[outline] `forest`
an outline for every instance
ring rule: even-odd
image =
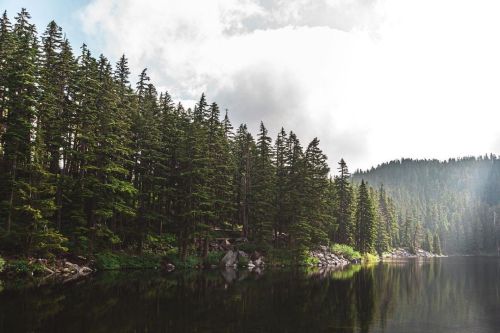
[[[407,229],[419,234],[420,241],[424,243],[428,233],[439,234],[444,252],[458,254],[495,254],[499,252],[500,226],[498,215],[500,207],[500,159],[494,154],[477,157],[467,157],[445,161],[404,159],[388,162],[366,171],[357,171],[353,178],[358,182],[365,180],[376,186],[384,186],[387,193],[397,202],[398,212],[398,224],[403,231]]]
[[[157,91],[145,69],[133,80],[125,55],[113,65],[103,54],[95,58],[84,44],[75,52],[58,25],[52,20],[40,36],[25,8],[11,21],[5,11],[0,20],[0,248],[3,254],[52,257],[66,253],[89,256],[109,251],[132,253],[173,253],[182,260],[194,256],[207,258],[213,241],[239,236],[263,252],[282,251],[299,260],[305,260],[308,251],[320,245],[346,244],[363,253],[384,253],[395,247],[422,248],[431,252],[491,252],[495,246],[494,212],[498,203],[498,161],[496,157],[472,158],[443,162],[406,160],[391,162],[365,172],[359,171],[351,175],[343,158],[332,171],[316,137],[304,146],[295,133],[282,128],[273,140],[262,122],[255,138],[244,123],[234,129],[227,114],[203,94],[192,109],[174,102],[168,91]]]

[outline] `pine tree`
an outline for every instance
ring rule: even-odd
[[[71,151],[71,165],[68,172],[74,180],[74,184],[68,196],[71,203],[67,213],[73,222],[74,240],[74,246],[80,251],[86,253],[92,253],[94,249],[97,222],[96,209],[96,184],[98,184],[96,158],[98,115],[97,96],[99,92],[98,67],[97,61],[92,56],[86,45],[83,45],[78,60],[78,66],[75,75],[75,99],[77,106],[73,116],[74,136]]]
[[[415,253],[418,248],[420,248],[421,240],[422,227],[420,221],[416,218],[414,221],[412,233],[411,238],[411,252]]]
[[[306,218],[312,226],[312,242],[315,244],[327,244],[329,240],[328,234],[331,230],[333,223],[333,217],[328,209],[330,204],[328,194],[328,189],[329,185],[328,174],[330,170],[327,163],[327,157],[323,153],[319,147],[319,140],[315,137],[307,147],[305,154],[305,175],[304,198],[304,203],[305,207],[304,214]]]
[[[252,221],[253,236],[258,243],[268,247],[271,243],[273,234],[273,221],[275,214],[275,206],[272,200],[275,187],[275,169],[273,163],[273,154],[271,146],[271,139],[268,135],[268,132],[263,123],[261,121],[260,129],[257,140],[254,159],[255,163],[252,185],[253,201],[253,206],[251,219]]]
[[[274,236],[275,242],[274,246],[278,248],[280,237],[285,230],[286,220],[285,222],[286,212],[286,183],[287,177],[285,153],[286,149],[287,135],[283,127],[281,129],[276,139],[274,149],[275,163],[275,180],[276,184],[274,194],[274,206],[276,207],[276,211],[274,221],[274,230],[275,234]]]
[[[285,230],[290,232],[289,244],[294,248],[302,248],[308,244],[303,243],[310,237],[304,237],[304,233],[308,232],[310,221],[304,216],[304,199],[305,177],[305,162],[303,150],[299,140],[294,132],[290,132],[286,143],[285,156],[285,168],[286,172],[285,193]]]
[[[425,235],[424,241],[422,245],[422,249],[428,252],[434,252],[433,247],[433,241],[431,233],[428,230]]]
[[[342,158],[339,164],[339,169],[340,175],[336,177],[334,183],[336,191],[335,213],[335,219],[338,226],[335,239],[336,242],[341,244],[354,245],[354,224],[352,215],[353,207],[352,209],[353,203],[352,190],[350,182],[350,174],[345,162]]]
[[[433,237],[433,243],[432,248],[434,253],[439,255],[442,254],[441,245],[440,239],[438,233],[435,233]]]
[[[130,230],[129,225],[136,215],[136,208],[134,204],[137,193],[137,189],[133,187],[132,182],[134,162],[134,149],[132,126],[134,111],[137,107],[137,101],[133,93],[129,80],[130,71],[128,65],[127,57],[123,55],[116,64],[112,75],[114,82],[114,86],[116,102],[112,119],[114,123],[112,138],[116,143],[117,146],[113,153],[112,162],[115,169],[111,179],[113,184],[113,188],[118,194],[112,198],[112,204],[113,214],[111,222],[111,227],[114,233],[120,232],[120,239],[125,239],[127,234],[126,229]]]
[[[160,137],[160,113],[158,105],[158,97],[156,89],[150,82],[146,69],[144,69],[139,77],[136,87],[136,92],[138,100],[138,109],[134,117],[132,128],[134,133],[135,139],[134,183],[138,192],[137,197],[137,204],[136,225],[138,233],[136,234],[138,251],[142,251],[143,242],[148,228],[158,220],[158,216],[156,208],[157,193],[161,190],[160,184],[156,183],[155,171],[159,163]]]
[[[16,60],[11,67],[7,64],[7,76],[4,109],[3,113],[5,130],[2,137],[4,149],[3,164],[4,170],[3,174],[5,187],[3,200],[4,214],[6,223],[5,227],[7,235],[11,232],[13,221],[22,219],[23,211],[28,215],[28,220],[38,219],[39,215],[30,206],[32,195],[31,190],[33,186],[30,176],[32,171],[32,157],[35,129],[34,125],[36,118],[38,87],[38,70],[37,65],[39,53],[35,27],[29,22],[30,16],[27,10],[23,9],[16,17],[16,21],[12,34],[13,44],[11,57]]]
[[[384,189],[381,184],[376,201],[377,205],[378,221],[377,227],[376,248],[377,252],[381,254],[388,251],[392,243],[392,239],[393,217],[390,210],[388,200]]]
[[[0,162],[2,163],[5,152],[5,145],[3,137],[7,127],[6,122],[8,114],[9,104],[9,100],[8,98],[10,81],[13,74],[13,65],[14,67],[13,55],[15,48],[14,37],[11,24],[6,12],[5,10],[0,20],[0,99]],[[3,170],[3,165],[0,164],[0,170]],[[8,184],[3,184],[2,188],[3,188]]]
[[[242,237],[249,237],[249,218],[252,208],[252,177],[254,169],[255,143],[253,137],[248,131],[246,125],[241,125],[237,132],[235,140],[235,154],[236,164],[234,184],[235,186],[235,196],[237,211],[237,216],[238,224],[242,226]]]
[[[363,180],[362,180],[358,190],[358,198],[355,215],[356,229],[355,241],[356,245],[356,249],[363,253],[370,253],[374,251],[375,231],[375,216],[372,202],[368,190],[367,186]]]

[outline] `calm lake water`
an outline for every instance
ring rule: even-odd
[[[39,287],[4,283],[0,295],[0,332],[10,333],[17,332],[176,332],[381,332],[500,333],[500,258],[456,257],[427,260],[411,260],[378,264],[370,267],[352,266],[348,269],[335,272],[267,270],[262,274],[230,271],[192,272],[165,274],[154,272],[126,272],[102,273],[83,281]]]

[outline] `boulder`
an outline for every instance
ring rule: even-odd
[[[237,265],[238,253],[238,252],[230,250],[224,255],[224,256],[221,260],[221,266],[230,267],[234,267]]]
[[[327,246],[321,245],[320,244],[319,249],[323,252],[329,252],[329,250]]]

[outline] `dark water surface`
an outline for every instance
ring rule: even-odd
[[[369,267],[352,266],[344,271],[328,272],[266,271],[261,274],[229,271],[193,272],[166,274],[151,272],[102,273],[84,281],[37,287],[4,282],[0,297],[0,332],[65,332],[271,332],[385,332],[500,333],[500,258],[457,257],[428,260],[411,260],[400,262],[382,263]]]

